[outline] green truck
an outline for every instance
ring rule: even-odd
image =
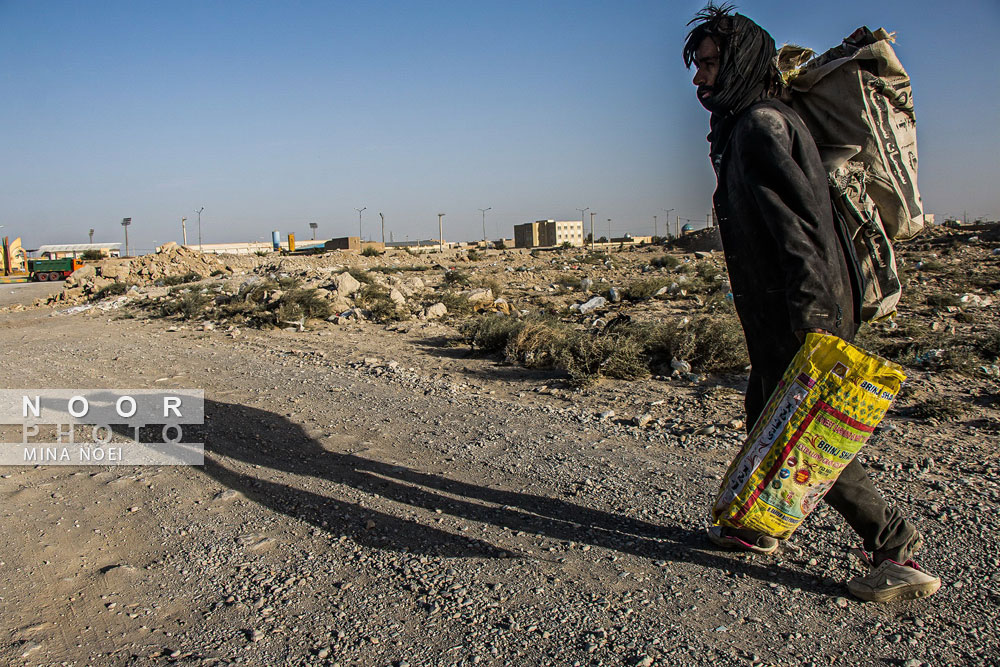
[[[28,259],[28,270],[32,280],[43,281],[48,281],[63,280],[69,276],[80,267],[84,266],[84,262],[76,258],[64,258],[60,259]]]

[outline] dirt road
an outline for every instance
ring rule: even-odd
[[[40,309],[0,315],[9,388],[201,388],[206,396],[204,467],[6,467],[2,471],[0,602],[6,630],[0,643],[0,661],[9,664],[304,664],[379,665],[980,664],[999,659],[996,442],[966,424],[927,424],[895,415],[864,457],[881,487],[917,520],[928,538],[924,564],[946,580],[939,596],[884,606],[851,600],[843,583],[862,570],[845,553],[855,538],[838,517],[822,507],[795,538],[802,552],[762,558],[714,551],[702,537],[706,508],[742,432],[725,424],[741,415],[740,385],[678,381],[608,382],[582,392],[565,388],[550,374],[503,366],[446,343],[454,332],[444,324],[410,323],[400,332],[369,322],[311,332],[168,331],[169,322],[94,312],[64,316]],[[632,417],[649,412],[652,427],[635,427]]]

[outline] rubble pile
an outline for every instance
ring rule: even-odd
[[[723,250],[721,236],[718,226],[695,231],[684,235],[671,241],[668,245],[673,249],[687,252],[704,251],[719,251]]]
[[[110,258],[80,268],[67,278],[64,289],[59,293],[41,301],[40,305],[53,302],[68,303],[78,303],[117,283],[127,286],[150,286],[169,277],[196,274],[202,277],[217,276],[254,268],[259,262],[259,258],[240,256],[220,256],[204,253],[170,242],[158,248],[156,253],[139,257],[127,258]]]

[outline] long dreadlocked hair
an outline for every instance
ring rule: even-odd
[[[734,13],[735,5],[728,3],[717,5],[710,1],[687,25],[695,24],[688,34],[683,50],[683,59],[688,69],[693,64],[698,47],[706,37],[713,39],[720,50],[720,63],[713,96],[713,111],[724,114],[737,112],[757,99],[780,94],[784,84],[776,64],[775,41],[765,30],[745,16]]]

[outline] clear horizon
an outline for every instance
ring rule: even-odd
[[[25,246],[87,242],[90,227],[100,242],[123,242],[122,217],[132,217],[128,243],[139,250],[181,239],[181,217],[187,218],[189,244],[197,236],[197,209],[201,207],[204,243],[269,240],[272,228],[308,241],[315,221],[318,238],[357,235],[359,208],[363,208],[364,237],[379,239],[379,211],[395,240],[437,237],[437,213],[443,213],[446,240],[480,239],[484,207],[488,237],[511,236],[513,225],[540,219],[579,220],[582,207],[595,212],[595,228],[641,235],[663,230],[666,216],[703,227],[716,181],[707,158],[708,114],[698,104],[680,53],[689,20],[704,2],[382,3],[378,5],[304,2],[292,6],[264,3],[2,3],[0,13],[5,133],[0,235],[20,236]],[[992,65],[999,57],[1000,6],[991,1],[861,3],[850,0],[831,6],[764,0],[739,3],[739,10],[769,30],[778,44],[795,41],[822,52],[862,24],[897,32],[896,51],[912,78],[918,126],[920,188],[928,214],[1000,219],[997,167],[1000,83]]]

